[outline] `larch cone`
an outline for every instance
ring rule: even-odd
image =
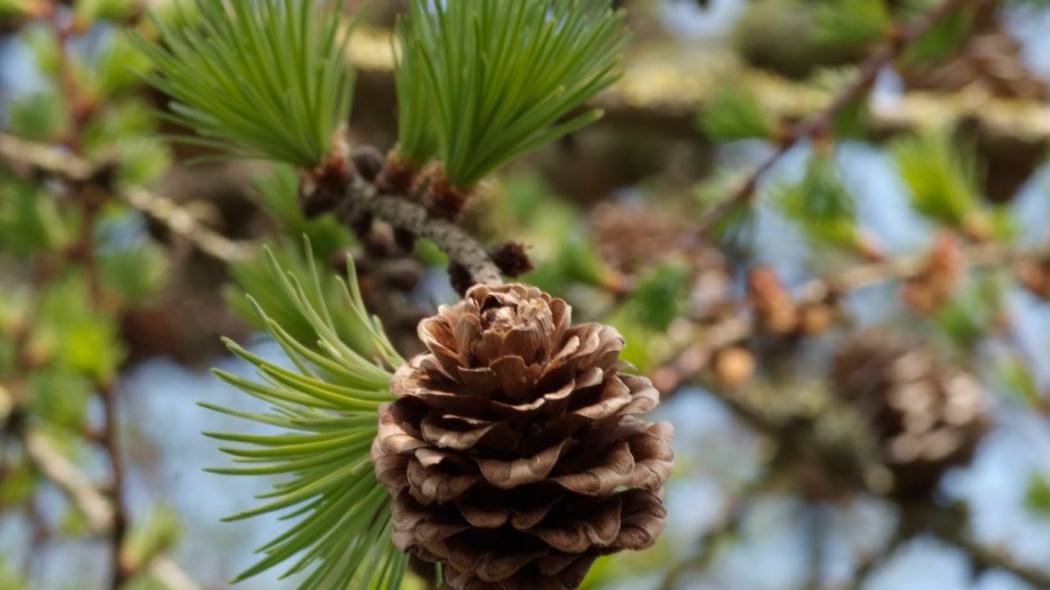
[[[378,435],[371,450],[378,478],[393,495],[394,544],[401,550],[424,560],[443,563],[447,583],[456,590],[573,590],[579,586],[597,556],[651,547],[664,527],[668,515],[660,498],[673,466],[672,427],[667,423],[651,424],[636,416],[656,407],[659,395],[647,378],[626,374],[618,356],[626,343],[614,328],[594,323],[571,326],[571,308],[563,301],[526,285],[474,286],[459,305],[441,307],[437,315],[423,321],[417,331],[427,350],[396,371],[391,388],[398,400],[380,407]]]

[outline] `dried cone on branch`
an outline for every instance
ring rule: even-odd
[[[571,310],[565,302],[525,285],[475,286],[463,301],[420,323],[419,334],[430,353],[419,355],[397,371],[391,387],[398,400],[381,408],[379,432],[371,451],[378,477],[394,494],[394,543],[402,550],[423,560],[443,563],[447,582],[457,590],[570,590],[578,587],[597,556],[650,547],[665,525],[666,512],[661,502],[663,486],[673,467],[670,424],[650,424],[635,416],[654,408],[659,396],[648,379],[624,374],[618,357],[625,341],[612,327],[596,324],[571,325]]]
[[[868,334],[857,339],[836,357],[832,371],[832,382],[839,394],[852,402],[867,419],[877,440],[883,460],[895,476],[893,492],[899,498],[928,499],[946,470],[969,462],[987,425],[987,417],[981,387],[971,375],[942,366],[927,350],[913,346],[884,334]]]

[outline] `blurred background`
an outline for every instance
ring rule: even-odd
[[[678,466],[667,497],[672,522],[656,549],[600,562],[585,585],[592,589],[876,590],[1050,588],[1050,181],[1045,164],[1050,131],[1050,4],[1042,0],[620,0],[634,34],[619,82],[597,100],[607,113],[601,122],[513,165],[472,202],[462,224],[486,242],[521,241],[535,268],[521,278],[569,300],[578,321],[604,321],[628,337],[626,356],[665,396],[657,415],[675,424]],[[156,35],[146,11],[170,19],[166,0],[0,0],[0,590],[91,590],[111,587],[113,530],[126,525],[126,589],[218,589],[252,562],[251,552],[284,529],[273,517],[225,524],[219,519],[253,506],[265,483],[205,473],[227,461],[201,431],[244,431],[243,421],[198,407],[200,401],[251,411],[253,402],[210,375],[209,367],[247,373],[249,367],[226,354],[219,336],[229,336],[267,358],[281,355],[260,333],[242,293],[259,282],[258,248],[269,243],[289,265],[305,267],[304,232],[333,279],[342,255],[354,255],[368,302],[405,356],[418,351],[415,323],[455,296],[441,252],[423,242],[406,254],[388,226],[348,229],[331,220],[307,220],[300,212],[294,171],[241,161],[215,163],[204,150],[163,141],[174,129],[157,115],[165,100],[139,81],[149,67],[129,34]],[[352,143],[389,150],[396,135],[390,30],[402,4],[395,0],[348,0],[345,12],[361,17],[349,49],[358,69]],[[240,585],[253,590],[293,589],[295,582],[267,572]]]

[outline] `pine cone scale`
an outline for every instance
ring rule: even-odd
[[[446,580],[455,590],[536,588],[569,589],[577,588],[596,556],[651,546],[667,520],[660,498],[674,459],[668,442],[674,433],[669,424],[650,424],[634,416],[654,408],[659,396],[646,378],[620,374],[624,338],[612,328],[598,324],[572,326],[569,306],[531,287],[512,285],[503,287],[474,287],[460,305],[442,307],[438,315],[421,323],[418,331],[429,352],[412,359],[397,371],[390,387],[398,400],[381,408],[380,428],[372,450],[378,476],[395,497],[394,536],[397,547],[422,559],[446,563]]]

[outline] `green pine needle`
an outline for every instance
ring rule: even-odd
[[[771,191],[772,200],[778,207],[781,213],[799,227],[807,238],[817,243],[848,248],[857,247],[860,241],[857,229],[854,197],[843,184],[837,172],[834,160],[829,157],[817,155],[810,159],[804,176],[798,183],[785,183],[774,186]]]
[[[181,7],[173,25],[153,19],[160,33],[159,45],[140,40],[140,45],[155,65],[156,73],[147,77],[149,82],[172,98],[170,120],[196,131],[199,137],[181,137],[183,142],[219,149],[234,157],[259,158],[285,162],[306,168],[318,165],[330,152],[334,135],[347,119],[352,99],[353,74],[345,55],[350,29],[340,21],[339,2],[295,0],[195,0],[199,16],[190,16]]]
[[[814,40],[822,45],[843,48],[857,48],[870,46],[884,38],[892,23],[885,0],[834,0],[830,2],[818,4],[814,17]]]
[[[776,131],[775,124],[755,94],[748,88],[740,84],[728,84],[718,92],[707,106],[700,119],[700,127],[708,137],[717,142],[728,142],[749,139],[771,139]]]
[[[979,208],[980,203],[979,174],[974,150],[959,150],[951,135],[944,133],[932,133],[902,138],[892,144],[890,150],[900,176],[909,190],[912,204],[916,211],[936,222],[952,227],[963,228]]]
[[[400,121],[399,150],[409,162],[423,163],[435,154],[443,161],[451,184],[467,189],[507,162],[599,119],[601,111],[593,109],[564,118],[618,78],[619,55],[628,40],[622,12],[610,9],[608,0],[487,0],[435,3],[424,0],[412,0],[409,20],[398,28],[402,52],[397,71]]]
[[[266,251],[271,289],[293,302],[317,339],[306,343],[286,332],[257,305],[258,314],[295,369],[287,369],[256,356],[229,340],[228,349],[257,368],[256,378],[247,379],[222,371],[214,371],[221,379],[272,406],[267,413],[255,414],[204,404],[208,409],[282,429],[282,434],[265,435],[226,433],[205,433],[232,446],[220,449],[234,458],[235,467],[210,470],[221,474],[282,477],[271,492],[259,496],[262,505],[226,519],[235,520],[287,510],[281,519],[297,519],[285,532],[258,550],[264,556],[235,580],[239,582],[283,563],[290,564],[284,576],[310,571],[298,590],[397,590],[408,561],[391,543],[391,503],[387,489],[377,481],[370,458],[370,448],[377,431],[377,407],[393,398],[388,386],[394,369],[404,363],[387,339],[377,319],[366,314],[351,263],[348,282],[341,285],[345,305],[335,311],[326,304],[316,267],[311,266],[312,281],[304,285],[296,274],[284,270],[270,251]],[[346,328],[369,335],[367,348],[344,340],[339,334]]]

